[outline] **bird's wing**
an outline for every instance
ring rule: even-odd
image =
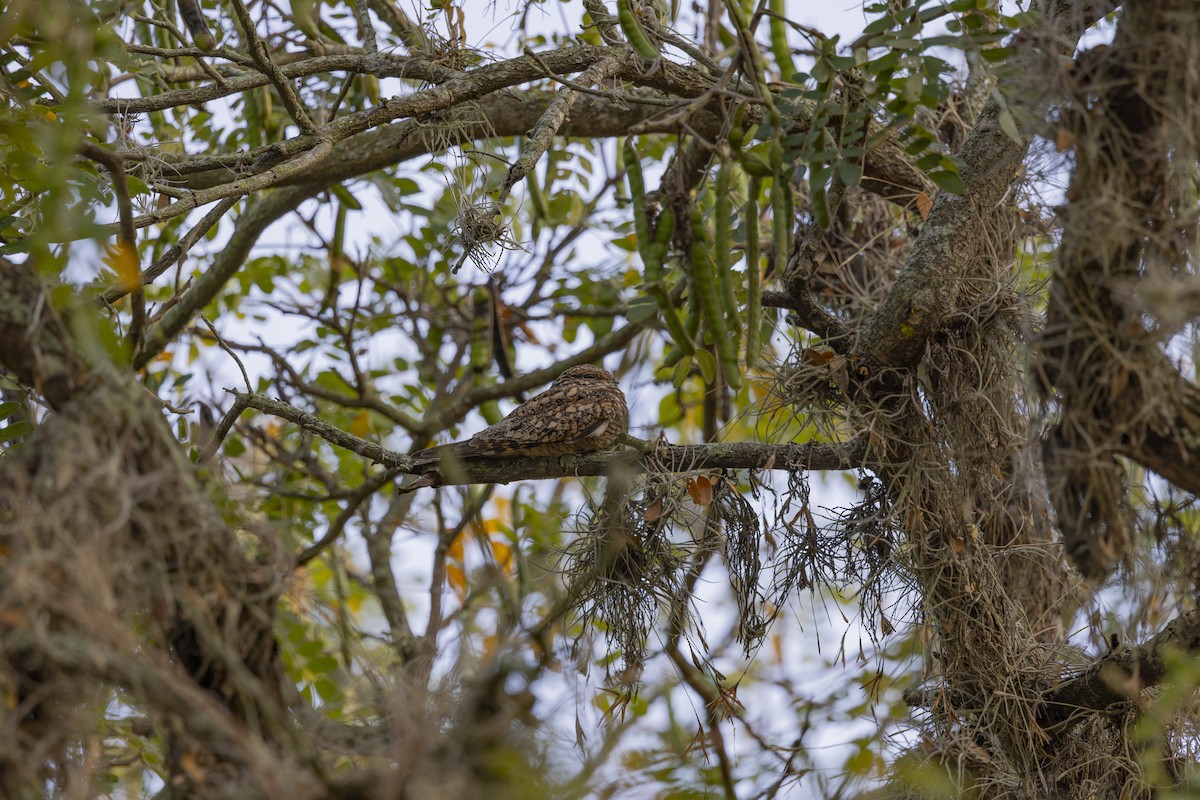
[[[456,458],[502,454],[527,449],[536,445],[568,442],[552,422],[562,416],[556,412],[566,401],[559,389],[551,388],[521,404],[500,421],[474,435],[471,439],[433,447],[411,454],[415,464],[420,465],[439,461],[449,456]]]
[[[461,455],[467,455],[522,450],[542,445],[570,444],[603,431],[610,419],[595,397],[589,398],[577,388],[553,387],[527,400],[499,422],[476,435],[455,450]]]

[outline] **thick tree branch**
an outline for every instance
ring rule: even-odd
[[[521,154],[511,166],[499,192],[498,203],[503,205],[514,185],[525,178],[535,167],[537,162],[547,150],[568,118],[576,93],[575,89],[564,86],[560,88],[535,125],[528,131]],[[610,56],[595,63],[582,73],[576,83],[588,87],[606,80],[620,69],[623,59]],[[535,57],[531,50],[526,53]]]
[[[1200,391],[1169,362],[1159,335],[1148,322],[1160,309],[1130,301],[1128,287],[1151,284],[1189,270],[1193,256],[1184,243],[1194,237],[1194,196],[1176,187],[1191,181],[1198,149],[1195,137],[1200,82],[1175,78],[1197,61],[1200,14],[1192,1],[1128,3],[1111,46],[1080,55],[1061,120],[1073,143],[1075,166],[1066,205],[1059,211],[1063,231],[1047,309],[1047,321],[1039,341],[1041,390],[1060,404],[1059,416],[1049,433],[1045,465],[1047,482],[1070,558],[1089,579],[1105,579],[1129,551],[1133,535],[1128,481],[1116,456],[1124,453],[1190,492],[1200,487]],[[1164,42],[1160,52],[1149,58],[1143,44],[1149,37]]]

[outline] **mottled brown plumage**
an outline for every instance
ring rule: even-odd
[[[522,403],[501,421],[483,430],[468,440],[418,451],[412,455],[415,465],[433,463],[443,459],[467,459],[475,457],[540,456],[598,452],[612,449],[618,436],[628,431],[628,410],[623,392],[612,374],[597,366],[582,365],[568,368],[543,392]]]

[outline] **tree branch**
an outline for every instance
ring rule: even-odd
[[[845,443],[816,442],[777,444],[737,442],[696,445],[665,445],[637,440],[634,450],[553,457],[479,458],[460,464],[413,464],[411,457],[345,432],[316,417],[281,401],[258,395],[227,390],[234,395],[237,406],[255,409],[289,421],[329,442],[401,473],[423,475],[429,473],[440,473],[435,485],[460,485],[607,475],[616,467],[633,472],[686,472],[717,469],[844,470],[867,466],[866,439],[860,437]]]
[[[1070,727],[1064,723],[1081,721],[1085,711],[1101,711],[1119,703],[1135,699],[1143,689],[1156,686],[1168,676],[1169,653],[1193,654],[1200,650],[1200,609],[1194,609],[1170,621],[1162,630],[1142,645],[1134,647],[1117,647],[1076,677],[1068,680],[1045,694],[1043,706],[1039,714],[1038,723],[1044,729],[1059,727],[1055,731],[1060,737]]]

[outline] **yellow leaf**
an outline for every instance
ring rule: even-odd
[[[116,246],[106,246],[106,254],[105,263],[113,269],[121,283],[122,288],[128,291],[134,291],[142,286],[142,277],[138,262],[136,248],[131,242],[119,241]]]
[[[372,427],[369,412],[364,410],[357,414],[353,419],[350,426],[351,433],[361,438],[366,437],[371,431]]]
[[[495,562],[503,569],[508,570],[511,565],[512,559],[512,548],[507,542],[495,540],[489,540],[489,542]]]
[[[467,583],[465,573],[461,567],[453,563],[447,564],[447,579],[460,601],[465,600],[467,587]]]

